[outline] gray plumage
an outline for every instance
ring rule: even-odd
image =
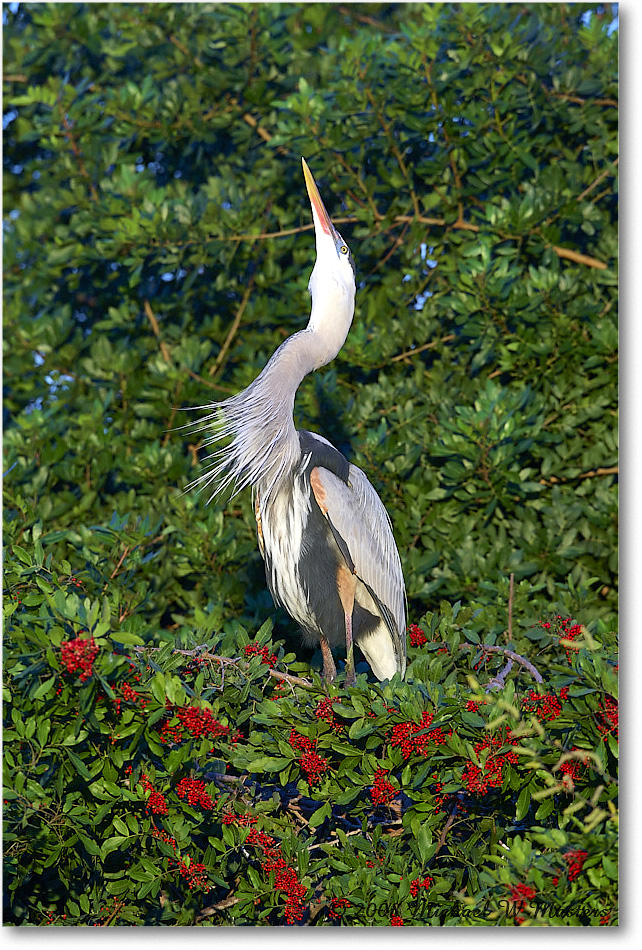
[[[305,160],[303,166],[315,224],[317,259],[309,283],[313,306],[308,326],[287,339],[276,351],[258,377],[245,390],[223,402],[204,407],[211,411],[196,424],[211,431],[206,443],[218,446],[206,459],[209,467],[191,486],[208,487],[212,497],[252,486],[260,551],[266,563],[266,577],[275,602],[280,603],[300,625],[307,641],[321,644],[326,678],[331,681],[336,673],[330,649],[344,641],[347,649],[346,682],[355,682],[352,649],[353,636],[380,680],[406,671],[405,594],[401,564],[387,512],[365,474],[341,455],[328,441],[313,433],[297,432],[292,421],[296,390],[306,375],[331,361],[341,349],[352,321],[356,288],[350,251],[328,216]]]

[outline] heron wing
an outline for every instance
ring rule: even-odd
[[[334,536],[348,566],[364,584],[378,605],[384,621],[390,632],[401,669],[405,670],[405,634],[406,626],[405,603],[405,590],[400,559],[387,512],[378,495],[366,476],[357,466],[349,465],[348,484],[321,465],[317,465],[310,473],[311,486],[319,507],[329,523]]]

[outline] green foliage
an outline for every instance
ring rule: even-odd
[[[269,4],[22,4],[4,8],[4,223],[6,861],[11,923],[297,923],[297,882],[275,890],[277,851],[305,890],[303,922],[467,924],[588,923],[615,919],[615,734],[606,731],[604,703],[613,701],[617,594],[617,35],[597,5]],[[278,344],[308,319],[306,285],[315,254],[299,157],[304,154],[355,257],[359,281],[355,322],[339,358],[304,381],[296,403],[297,424],[322,433],[368,473],[387,506],[402,556],[411,620],[421,618],[429,643],[414,649],[407,682],[331,689],[338,730],[314,712],[322,695],[316,658],[300,650],[285,616],[276,615],[277,640],[248,496],[218,508],[184,491],[199,470],[203,434],[179,427],[197,416],[181,410],[235,393],[255,377]],[[507,654],[480,651],[480,644],[515,651],[540,670],[546,695],[569,689],[559,717],[543,723],[523,711],[533,674],[517,663],[491,694],[477,685],[504,670]],[[475,798],[467,785],[496,751],[474,746],[515,728],[523,751],[502,769],[502,784]],[[402,757],[390,731],[427,713],[448,738],[429,753]],[[187,736],[177,711],[195,704],[222,726],[216,737]],[[65,671],[62,643],[93,637],[86,680]],[[566,647],[538,622],[558,615],[579,621],[581,650]],[[591,757],[579,780],[560,790],[558,762],[575,747]],[[260,654],[244,648],[257,640],[277,657],[274,671],[312,679],[280,689]],[[186,778],[205,782],[216,807],[192,805],[175,791]],[[300,762],[306,753],[329,762],[310,786]],[[401,797],[376,807],[370,790],[388,782]],[[563,855],[587,851],[577,877]],[[167,816],[147,809],[154,793],[167,800]],[[273,837],[275,845],[246,844],[252,830]],[[506,640],[510,599],[514,629]]]
[[[397,916],[406,924],[489,925],[519,922],[572,925],[617,922],[617,675],[614,667],[615,637],[598,622],[590,631],[557,615],[538,625],[520,622],[511,639],[493,636],[493,614],[478,605],[445,604],[413,627],[407,680],[373,686],[361,672],[356,688],[331,687],[326,695],[318,673],[311,671],[272,639],[269,621],[253,639],[236,621],[179,627],[172,642],[156,648],[116,623],[118,605],[109,593],[92,599],[37,538],[33,558],[25,546],[14,545],[7,567],[5,691],[5,880],[10,896],[10,923],[85,925],[281,924],[285,923],[387,925]],[[69,658],[69,645],[94,643],[89,670]],[[517,608],[531,595],[525,580],[515,594]],[[518,655],[518,666],[507,670],[505,661]],[[185,797],[190,781],[197,797]]]

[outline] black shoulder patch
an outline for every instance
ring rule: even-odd
[[[300,430],[298,434],[302,455],[311,455],[309,468],[320,466],[331,472],[347,485],[349,478],[349,463],[345,456],[334,447],[318,438],[313,434],[305,430]]]

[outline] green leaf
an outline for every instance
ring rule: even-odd
[[[66,751],[69,758],[74,766],[76,771],[85,781],[89,781],[91,778],[91,774],[80,757],[75,753],[71,751],[68,747]]]
[[[325,802],[321,807],[316,809],[308,819],[308,823],[311,828],[319,827],[326,819],[331,817],[332,808],[329,802]]]

